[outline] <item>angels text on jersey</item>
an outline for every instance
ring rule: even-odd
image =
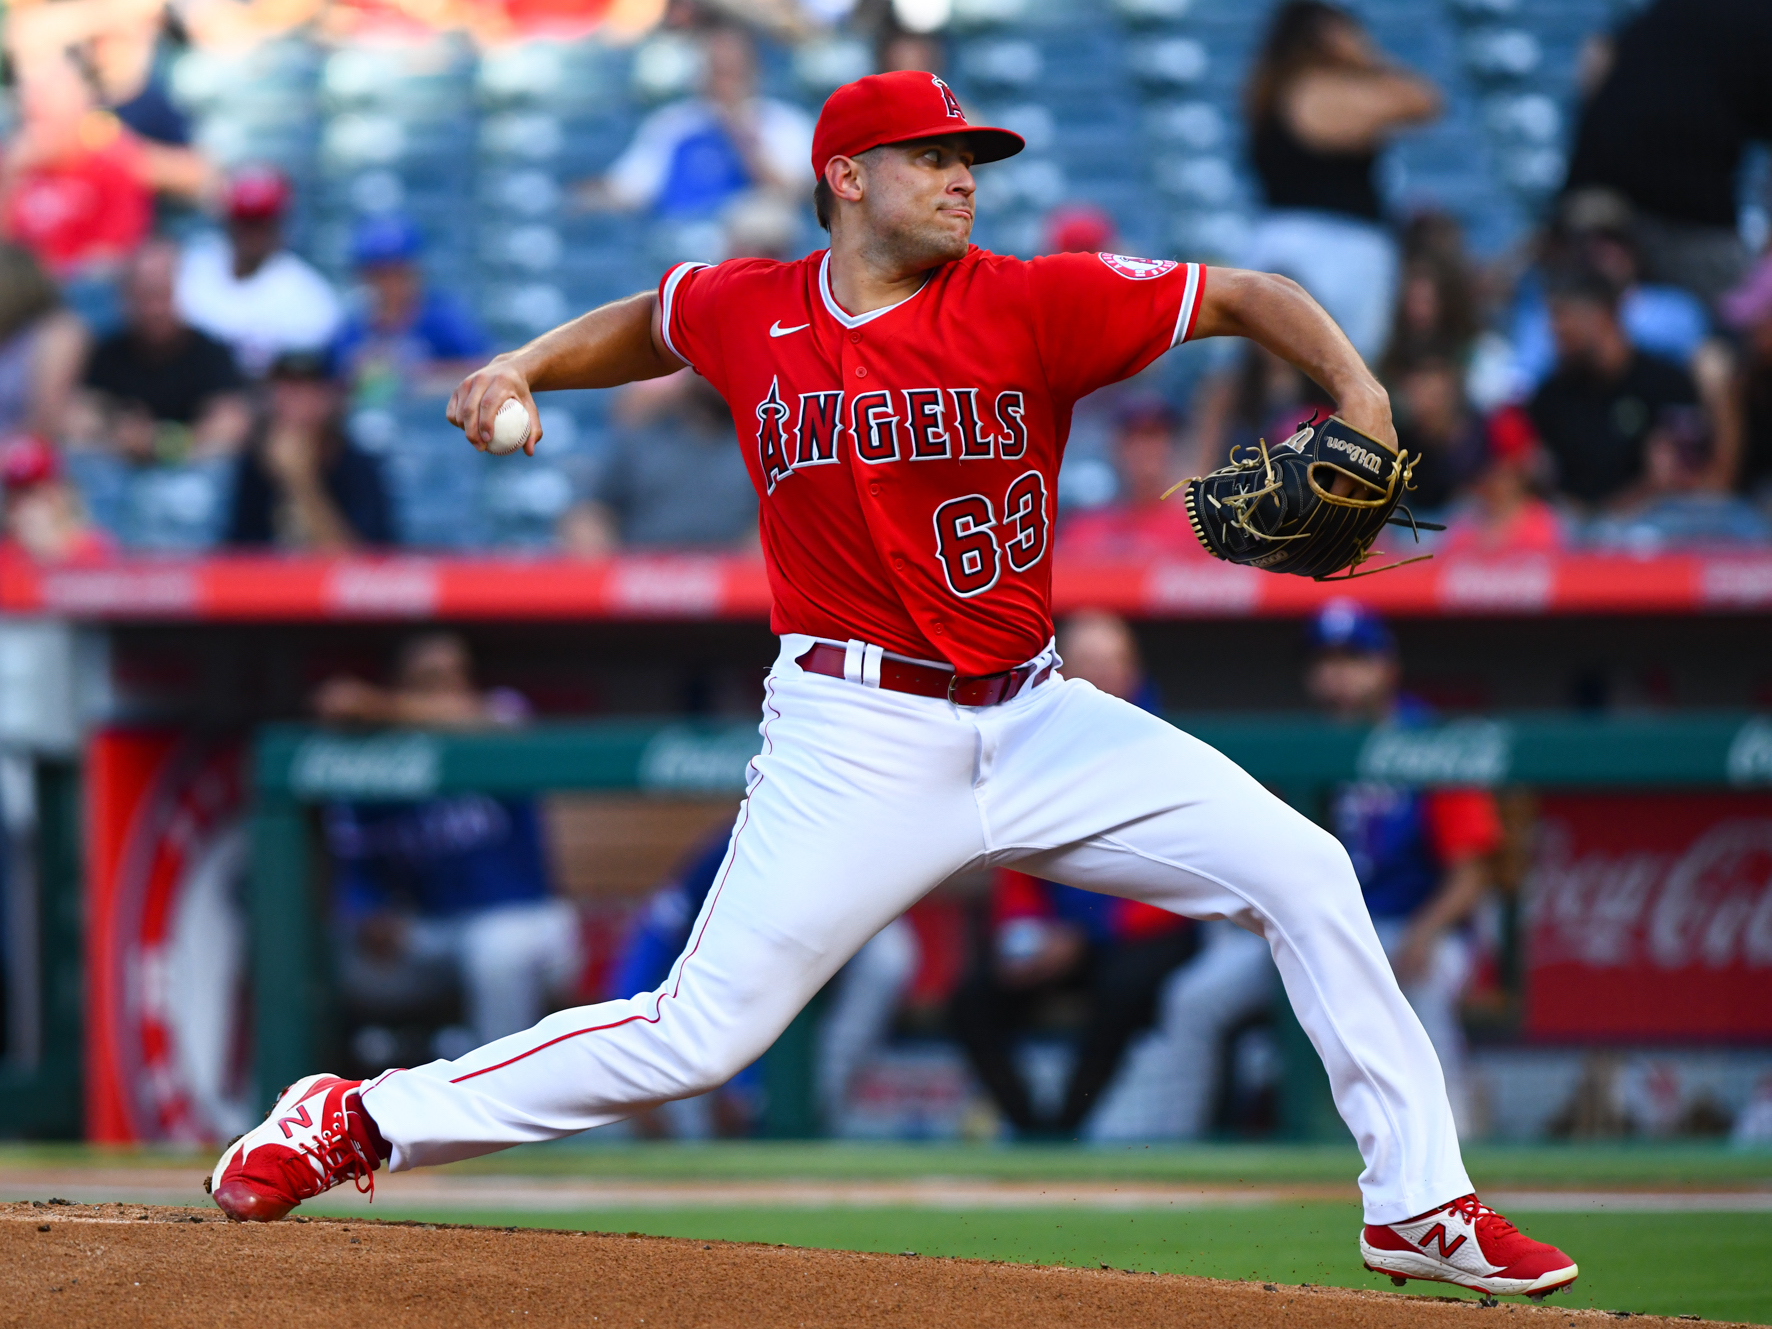
[[[844,449],[852,450],[855,462],[871,466],[949,461],[1018,460],[1026,454],[1025,392],[1011,388],[988,393],[976,387],[879,388],[853,392],[834,387],[805,392],[783,391],[778,374],[755,408],[757,456],[767,495],[803,468],[842,463]],[[1016,572],[1026,572],[1039,562],[1049,547],[1050,511],[1044,476],[1035,468],[1016,477],[999,499],[984,493],[956,495],[935,509],[933,547],[951,592],[966,599],[990,589],[1000,578],[1005,562]]]

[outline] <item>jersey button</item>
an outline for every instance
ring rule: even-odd
[[[862,340],[862,334],[858,331],[852,331],[849,335],[849,339],[852,344],[859,344]]]
[[[855,376],[858,378],[865,378],[868,373],[867,366],[857,366],[855,370]]]
[[[882,491],[882,485],[876,481],[869,484],[869,491],[871,495],[878,496]]]
[[[903,571],[905,564],[903,557],[895,557],[893,560],[893,566],[895,570]]]

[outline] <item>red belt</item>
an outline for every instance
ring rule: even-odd
[[[1010,700],[1027,687],[1036,686],[1052,673],[1053,663],[1025,664],[1006,671],[980,676],[962,677],[952,670],[882,656],[878,687],[887,690],[947,700],[958,705],[973,707],[991,706]],[[806,672],[846,679],[847,648],[827,643],[816,643],[795,661]]]

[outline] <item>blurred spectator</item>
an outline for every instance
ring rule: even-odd
[[[618,396],[608,453],[588,496],[561,517],[561,545],[580,557],[601,557],[619,548],[674,547],[733,548],[756,540],[758,502],[724,401],[714,389],[689,369],[664,378],[628,386]]]
[[[1711,318],[1703,302],[1682,287],[1643,281],[1640,254],[1632,229],[1630,205],[1610,191],[1585,191],[1565,198],[1556,223],[1543,236],[1539,249],[1540,268],[1550,271],[1585,265],[1607,280],[1618,294],[1619,321],[1629,341],[1638,349],[1691,367],[1710,333]],[[1532,390],[1554,369],[1556,350],[1541,272],[1527,272],[1517,288],[1510,320],[1516,378]]]
[[[881,73],[908,70],[920,71],[940,75],[944,73],[946,63],[945,54],[939,35],[910,32],[890,21],[877,44],[876,71]]]
[[[1704,412],[1696,406],[1665,407],[1647,436],[1645,478],[1637,500],[1628,508],[1595,523],[1588,535],[1595,544],[1624,546],[1640,552],[1654,552],[1666,548],[1767,542],[1772,539],[1772,523],[1748,502],[1727,490],[1718,467],[1712,432]]]
[[[61,437],[73,392],[87,351],[87,335],[78,318],[63,308],[56,286],[30,252],[20,246],[0,243],[0,438],[22,432],[53,440]]]
[[[21,69],[18,95],[21,123],[0,154],[0,221],[6,237],[30,250],[60,279],[98,274],[124,257],[147,235],[152,223],[152,185],[141,143],[112,116],[96,107],[90,86],[71,62],[58,53],[44,53]]]
[[[529,1027],[548,1011],[550,994],[567,991],[581,968],[580,936],[574,907],[553,895],[537,807],[531,800],[463,794],[404,804],[336,804],[326,809],[322,825],[335,866],[337,911],[344,938],[339,977],[348,998],[370,1018],[393,1019],[404,1009],[427,1004],[459,983],[474,1042],[479,1045]],[[393,685],[385,690],[352,678],[331,679],[315,696],[315,711],[327,723],[475,728],[511,723],[524,708],[515,693],[478,691],[466,642],[451,632],[413,638],[402,649]]]
[[[1148,904],[1097,894],[1004,869],[996,873],[986,945],[950,1004],[949,1018],[979,1077],[1010,1124],[1020,1133],[1074,1135],[1114,1074],[1129,1040],[1154,1019],[1156,997],[1167,975],[1188,958],[1195,945],[1189,921]],[[1053,997],[1084,998],[1088,1010],[1076,1040],[1077,1055],[1056,1114],[1039,1113],[1014,1057],[1014,1039]]]
[[[1566,190],[1607,189],[1623,195],[1636,210],[1634,226],[1648,280],[1687,288],[1710,304],[1741,277],[1749,260],[1737,230],[1736,181],[1748,142],[1772,137],[1772,88],[1764,74],[1772,59],[1772,9],[1761,0],[1655,0],[1623,27],[1607,54],[1601,76],[1582,110],[1567,174]]]
[[[1085,680],[1100,690],[1155,714],[1161,711],[1161,702],[1156,688],[1146,672],[1136,639],[1125,619],[1108,611],[1086,609],[1074,613],[1058,627],[1057,642],[1064,677]]]
[[[1387,378],[1393,376],[1405,362],[1426,354],[1448,357],[1461,366],[1481,330],[1477,281],[1457,222],[1446,214],[1427,212],[1412,217],[1405,227],[1402,238],[1402,279],[1383,369]]]
[[[1537,492],[1545,461],[1532,420],[1522,408],[1506,407],[1493,414],[1486,427],[1487,462],[1470,489],[1469,497],[1451,512],[1447,530],[1436,550],[1447,555],[1473,554],[1491,556],[1556,553],[1565,542],[1562,524],[1554,508]]]
[[[172,244],[157,241],[146,244],[130,259],[124,279],[125,327],[97,344],[88,360],[83,381],[95,398],[101,433],[120,456],[135,463],[184,461],[188,458],[232,454],[242,445],[252,422],[242,380],[227,346],[181,322],[173,299],[179,252]]]
[[[725,258],[756,257],[787,261],[799,255],[802,223],[800,210],[791,202],[777,195],[753,192],[737,196],[723,209],[721,217],[722,251]]]
[[[701,95],[662,107],[640,124],[634,139],[603,178],[588,185],[581,194],[588,205],[649,210],[667,219],[710,217],[734,196],[750,189],[781,192],[799,198],[806,194],[813,122],[800,108],[756,95],[756,56],[750,37],[737,27],[720,27],[707,34],[704,52],[705,66]]]
[[[362,305],[349,313],[332,346],[332,357],[360,404],[383,404],[409,392],[446,392],[491,353],[491,340],[465,302],[453,292],[427,285],[419,265],[424,240],[414,222],[400,214],[386,214],[361,220],[353,240],[353,259],[362,287]]]
[[[309,263],[283,248],[282,221],[292,199],[289,185],[280,174],[265,167],[241,171],[228,183],[224,203],[228,234],[202,236],[187,247],[177,283],[177,302],[186,322],[232,347],[238,367],[251,376],[260,376],[281,352],[323,349],[335,335],[342,317],[338,298],[326,280]]]
[[[1502,827],[1494,796],[1480,789],[1418,789],[1364,780],[1338,788],[1331,799],[1330,824],[1351,858],[1376,930],[1403,991],[1423,1025],[1439,1059],[1459,1133],[1466,1136],[1474,1127],[1459,1006],[1473,965],[1467,925],[1491,886],[1491,861],[1502,845]],[[1338,720],[1407,728],[1432,723],[1429,708],[1400,690],[1400,666],[1395,641],[1381,619],[1351,600],[1334,600],[1325,605],[1308,627],[1307,691],[1319,707]]]
[[[1119,494],[1112,504],[1070,515],[1060,532],[1060,550],[1068,556],[1091,558],[1146,558],[1196,552],[1199,548],[1182,501],[1163,501],[1163,495],[1176,481],[1178,419],[1173,409],[1159,397],[1133,398],[1121,407],[1111,455],[1119,478]]]
[[[1620,292],[1619,309],[1621,323],[1636,348],[1683,364],[1689,363],[1710,331],[1710,316],[1705,304],[1684,287],[1643,280],[1640,250],[1632,234],[1629,205],[1619,206],[1621,200],[1602,191],[1572,197],[1566,201],[1570,229],[1582,247],[1581,258],[1604,276]]]
[[[1385,224],[1374,174],[1378,153],[1398,129],[1437,117],[1440,95],[1423,78],[1387,63],[1353,14],[1319,0],[1291,0],[1275,11],[1245,91],[1252,157],[1269,211],[1257,224],[1245,266],[1285,273],[1299,281],[1330,313],[1368,363],[1377,363],[1389,334],[1398,278],[1397,245]]]
[[[1557,355],[1556,367],[1531,400],[1529,411],[1556,468],[1557,490],[1590,507],[1625,497],[1644,475],[1644,445],[1652,424],[1665,406],[1698,404],[1698,390],[1690,375],[1678,364],[1635,350],[1619,321],[1617,291],[1603,275],[1586,266],[1553,273],[1549,283],[1549,308]]]
[[[362,546],[394,543],[394,534],[388,496],[378,460],[356,447],[343,430],[344,392],[319,355],[296,352],[278,357],[268,375],[268,407],[255,429],[237,469],[227,542],[236,545],[274,545],[293,552],[340,553]]]
[[[1117,232],[1113,218],[1106,210],[1089,203],[1070,203],[1053,208],[1045,217],[1043,253],[1084,253],[1112,251],[1117,243]]]
[[[43,58],[70,51],[90,73],[103,103],[125,127],[146,142],[180,148],[190,143],[188,120],[167,94],[157,66],[160,41],[168,22],[168,6],[161,0],[83,0],[79,3],[14,5],[9,16],[7,43],[16,62],[34,67]],[[185,192],[196,194],[195,184]]]
[[[62,474],[60,460],[55,448],[38,437],[21,433],[0,444],[0,481],[4,494],[4,531],[0,546],[18,551],[39,562],[56,563],[100,560],[115,551],[110,539],[90,523],[75,489]]]
[[[1762,258],[1746,280],[1721,301],[1722,317],[1741,337],[1741,361],[1736,389],[1742,421],[1740,454],[1733,479],[1738,489],[1763,503],[1772,502],[1772,253]]]
[[[1451,502],[1482,468],[1486,450],[1482,425],[1466,398],[1463,373],[1451,355],[1423,348],[1396,363],[1390,385],[1399,445],[1419,459],[1412,472],[1413,486],[1404,496],[1403,502],[1418,513],[1437,512]]]

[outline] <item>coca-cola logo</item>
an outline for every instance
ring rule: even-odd
[[[1535,965],[1569,962],[1603,968],[1649,965],[1659,969],[1772,968],[1772,818],[1740,817],[1718,821],[1678,850],[1577,848],[1570,826],[1553,818],[1541,823],[1538,853],[1527,881],[1525,899]]]

